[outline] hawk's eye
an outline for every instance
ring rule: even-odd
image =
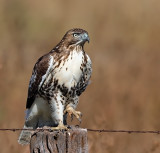
[[[78,37],[80,35],[78,33],[74,33],[73,36],[74,37]]]

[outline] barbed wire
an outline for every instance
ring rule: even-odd
[[[86,131],[92,132],[107,133],[127,133],[129,134],[134,133],[145,134],[149,133],[147,134],[160,134],[160,131],[152,130],[114,130],[100,129],[96,129],[84,128],[88,130]],[[3,131],[11,131],[13,132],[25,130],[30,131],[46,131],[44,130],[48,131],[52,131],[52,130],[48,128],[49,129],[42,129],[44,128],[39,129],[35,129],[27,128],[24,129],[20,128],[2,128],[1,127],[0,132]]]
[[[103,130],[99,129],[98,130],[96,129],[87,129],[88,131],[93,132],[97,132],[101,133],[102,132],[115,133],[130,133],[128,134],[134,133],[138,133],[143,134],[147,133],[154,134],[160,134],[160,131],[148,130],[109,130],[101,129]]]

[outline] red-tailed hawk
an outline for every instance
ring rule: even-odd
[[[74,115],[79,121],[81,116],[81,112],[75,110],[79,101],[79,97],[86,88],[89,82],[91,75],[92,69],[91,65],[91,61],[89,57],[84,50],[84,46],[85,42],[89,40],[88,32],[82,29],[75,28],[68,31],[64,36],[58,45],[49,52],[40,58],[39,58],[34,67],[30,81],[28,91],[28,96],[26,106],[27,111],[26,114],[26,120],[23,128],[28,128],[35,129],[39,127],[48,126],[53,128],[51,129],[67,129],[66,123],[67,112],[70,116]],[[29,144],[31,134],[30,131],[25,131],[25,130],[21,132],[18,142],[21,144]]]

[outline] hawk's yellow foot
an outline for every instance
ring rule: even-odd
[[[60,124],[56,127],[52,127],[51,130],[68,130],[68,129],[65,125],[61,123],[62,124]]]
[[[73,114],[79,121],[80,123],[81,121],[82,113],[79,111],[74,111],[76,110],[72,108],[74,107],[69,106],[68,105],[64,111],[64,113],[68,113],[71,118],[73,119]]]

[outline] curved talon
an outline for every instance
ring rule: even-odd
[[[73,120],[73,116],[74,116],[79,120],[80,124],[81,122],[82,113],[79,111],[75,111],[71,106],[67,106],[64,112],[64,113],[68,113],[68,114],[71,118],[71,122]]]

